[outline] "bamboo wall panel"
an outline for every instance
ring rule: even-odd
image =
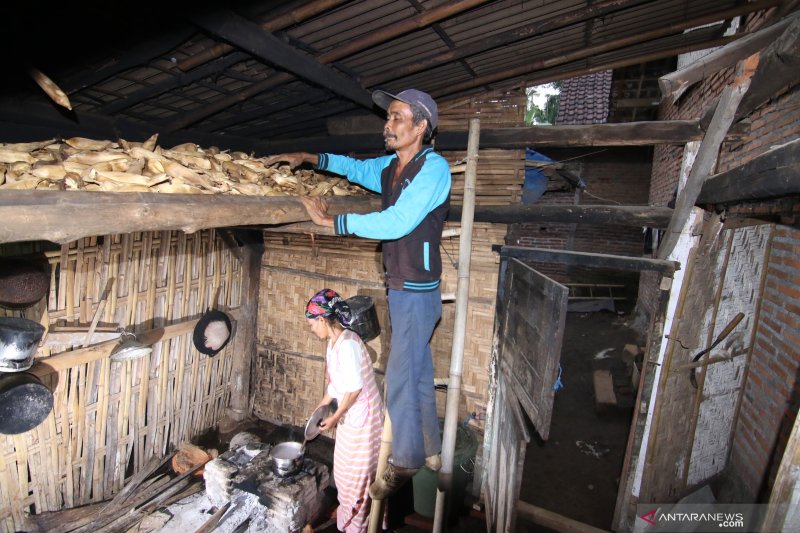
[[[362,239],[318,236],[313,239],[310,235],[268,233],[266,250],[262,261],[260,304],[258,326],[259,357],[256,372],[254,414],[272,422],[303,425],[324,392],[324,343],[311,334],[304,317],[304,305],[315,292],[324,287],[331,287],[346,298],[361,293],[385,296],[381,258],[376,242]],[[491,250],[491,244],[502,244],[507,226],[481,223],[474,226],[471,267],[469,312],[462,381],[463,398],[460,415],[485,412],[499,258]],[[443,304],[443,317],[433,336],[432,346],[436,378],[446,378],[449,373],[455,305],[447,302]],[[458,237],[443,239],[443,261],[442,292],[456,292],[457,271],[452,262],[458,258]],[[368,344],[380,382],[388,356],[388,315],[378,307],[382,334]],[[440,415],[444,414],[444,393],[437,396]],[[457,228],[458,224],[447,223],[448,228]]]
[[[191,331],[156,343],[150,357],[113,363],[107,357],[51,373],[42,378],[54,393],[54,410],[40,426],[22,435],[0,435],[0,531],[29,530],[26,514],[72,507],[105,500],[122,488],[125,477],[135,473],[149,458],[160,455],[216,425],[229,399],[231,359],[230,347],[211,359],[195,350],[191,341]],[[52,330],[62,325],[88,329],[107,285],[111,287],[99,318],[100,325],[140,332],[197,318],[217,301],[216,308],[231,309],[238,307],[242,294],[241,267],[213,230],[192,234],[169,231],[86,238],[61,246],[59,250],[47,253],[51,267],[50,292],[41,303],[22,312],[5,310],[0,312],[41,321]],[[46,345],[37,354],[37,361],[74,349],[71,345]]]
[[[501,95],[472,96],[463,100],[441,105],[439,111],[439,130],[468,130],[469,120],[473,118],[480,118],[482,128],[497,127],[523,126],[527,101],[524,91],[517,90]]]
[[[519,204],[521,200],[525,166],[525,150],[481,149],[478,156],[477,173],[477,179],[475,191],[475,204],[479,206]],[[451,203],[456,204],[463,204],[464,172],[452,175]],[[445,151],[442,155],[452,162],[466,161],[466,151]]]

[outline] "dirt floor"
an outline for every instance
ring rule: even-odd
[[[625,325],[629,315],[606,311],[586,313],[568,312],[561,358],[563,388],[556,393],[549,438],[545,443],[537,435],[527,447],[520,500],[601,529],[610,530],[636,393],[631,384],[631,365],[622,360],[624,344],[640,344],[637,334]],[[593,375],[594,370],[609,370],[612,376],[617,405],[598,408],[594,398]],[[519,521],[517,531],[545,532],[551,530]]]
[[[524,501],[601,529],[610,530],[635,395],[631,382],[630,364],[623,361],[622,355],[625,344],[641,344],[634,331],[626,326],[629,315],[608,311],[568,313],[561,357],[563,389],[556,393],[549,440],[545,442],[536,437],[527,447],[520,498]],[[414,488],[409,483],[389,499],[389,530],[406,533],[429,531],[429,521],[414,512]],[[259,436],[263,442],[274,444],[288,440],[302,440],[302,429],[298,427],[279,426],[263,421],[253,420],[228,434],[207,436],[209,447],[215,439],[223,450],[234,434],[240,431],[249,431]],[[466,501],[452,512],[447,524],[447,532],[486,532],[485,519],[470,512],[471,496],[468,489]],[[594,397],[592,374],[597,369],[608,370],[612,373],[617,405],[598,409]],[[331,467],[334,442],[329,438],[321,435],[307,445],[306,454]],[[335,489],[330,489],[325,497],[325,512],[313,523],[317,533],[336,533],[336,525],[329,515],[336,507]],[[547,532],[552,530],[520,520],[517,525],[518,532]]]

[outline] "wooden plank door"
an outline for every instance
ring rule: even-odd
[[[507,265],[505,298],[507,302],[503,309],[506,314],[499,340],[499,363],[501,372],[506,375],[509,384],[542,439],[548,439],[554,396],[554,385],[557,381],[569,288],[552,280],[516,259],[511,259]]]
[[[493,398],[488,430],[489,438],[486,473],[487,524],[490,531],[513,532],[516,524],[516,505],[519,495],[526,446],[530,439],[523,410],[541,437],[547,440],[551,419],[555,383],[557,379],[567,305],[568,289],[517,260],[505,258],[501,264],[494,346],[494,378],[489,395]]]
[[[506,377],[500,373],[496,389],[495,404],[496,417],[492,426],[491,440],[493,444],[489,452],[487,470],[487,525],[490,533],[514,531],[516,523],[516,504],[519,496],[526,448],[530,438],[519,402],[514,393],[508,386]]]

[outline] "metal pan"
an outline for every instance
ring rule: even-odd
[[[24,372],[22,373],[0,375],[0,433],[13,435],[29,431],[41,424],[51,412],[53,407],[53,396],[50,390],[44,386],[37,376]]]

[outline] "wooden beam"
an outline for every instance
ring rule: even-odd
[[[800,35],[800,16],[793,16],[788,26],[778,38],[763,51],[757,68],[752,80],[750,89],[741,101],[734,120],[738,121],[747,116],[755,109],[787,88],[796,85],[800,80]]]
[[[620,270],[635,271],[654,271],[670,277],[678,268],[678,262],[645,258],[560,250],[515,246],[493,245],[492,250],[500,253],[501,257],[512,257],[524,261],[535,261]]]
[[[307,212],[296,197],[273,197],[140,193],[112,193],[72,191],[7,190],[0,193],[0,243],[42,240],[64,243],[81,237],[145,231],[180,230],[191,233],[202,229],[261,224],[273,224],[308,220]],[[372,196],[356,197],[330,197],[329,204],[331,213],[374,211],[378,201]]]
[[[508,206],[475,206],[474,222],[483,222],[509,224],[516,223],[563,223],[608,224],[625,226],[663,228],[667,227],[673,210],[665,207],[635,206],[578,205],[561,206],[551,205],[510,205]],[[336,235],[332,229],[319,226],[309,222],[294,223],[268,227],[265,231],[277,233],[298,233],[302,234],[313,233],[319,235]],[[462,205],[451,205],[447,219],[451,221],[460,221]]]
[[[677,121],[655,121],[589,125],[543,126],[485,129],[481,133],[481,148],[496,148],[517,149],[529,146],[568,147],[585,146],[630,146],[668,144],[680,145],[691,141],[703,139],[703,131],[698,120],[681,120]],[[380,134],[356,134],[350,135],[256,142],[255,147],[258,153],[268,154],[298,151],[343,153],[363,151],[372,147],[378,149],[382,144]],[[435,149],[440,150],[465,150],[468,133],[464,130],[452,131],[445,130],[438,133],[435,140]]]
[[[534,205],[475,206],[474,218],[476,222],[485,222],[511,224],[516,223],[562,223],[607,224],[627,226],[663,228],[667,226],[671,217],[672,209],[664,207],[640,206],[580,205]],[[461,205],[451,205],[448,220],[460,220]]]
[[[273,32],[304,21],[328,10],[334,9],[348,0],[314,0],[305,2],[298,6],[296,4],[289,10],[282,13],[269,13],[265,21],[260,24],[260,28],[266,31]],[[234,47],[227,43],[219,43],[179,62],[177,66],[181,71],[187,71],[233,51]]]
[[[46,358],[37,359],[29,372],[39,377],[43,377],[52,373],[67,369],[79,364],[83,364],[110,356],[112,350],[119,343],[116,339],[91,346],[57,354]],[[192,331],[201,318],[198,318],[143,332],[136,333],[138,342],[148,345],[152,345]],[[233,321],[238,321],[242,315],[239,308],[226,311]]]
[[[761,200],[789,195],[800,194],[800,138],[783,145],[776,147],[744,164],[726,172],[709,177],[703,184],[694,205],[713,204],[717,205]]]
[[[250,416],[250,378],[257,355],[254,341],[257,337],[257,324],[259,301],[259,283],[261,268],[261,261],[264,249],[263,244],[258,243],[253,245],[245,246],[242,251],[243,260],[241,264],[243,289],[240,307],[242,318],[237,321],[236,334],[234,338],[231,368],[230,403],[226,413],[232,420],[239,422]]]
[[[307,54],[301,53],[272,34],[262,29],[230,10],[220,10],[190,15],[191,19],[200,27],[265,61],[315,84],[320,85],[335,93],[363,106],[368,109],[373,109],[372,95],[354,80],[328,67],[324,66]]]
[[[565,533],[608,533],[608,531],[600,529],[545,509],[520,500],[516,503],[517,517],[537,525],[543,526],[548,529]],[[517,531],[523,528],[517,527]]]
[[[783,452],[769,498],[766,515],[759,531],[764,533],[776,531],[798,531],[800,527],[800,514],[797,509],[798,494],[800,496],[800,479],[797,474],[800,467],[800,416],[795,416],[792,430]]]
[[[661,77],[659,83],[663,97],[675,102],[687,89],[697,82],[725,68],[732,67],[739,61],[757,52],[762,49],[778,37],[792,22],[797,15],[793,15],[773,25],[753,33],[721,48],[692,63],[685,68]]]
[[[728,130],[732,123],[739,103],[750,84],[751,78],[758,61],[758,56],[752,56],[740,64],[736,78],[732,84],[724,89],[717,103],[716,110],[706,135],[701,143],[685,184],[678,194],[672,219],[658,248],[658,259],[666,259],[672,253],[689,219],[703,184],[716,164],[720,147]]]
[[[385,29],[367,34],[363,37],[351,41],[345,45],[335,47],[331,50],[316,57],[316,61],[320,64],[328,64],[366,49],[447,18],[487,2],[489,0],[455,0],[438,6],[418,15],[389,26]],[[231,95],[217,100],[172,122],[166,122],[161,125],[161,131],[176,131],[225,109],[235,104],[246,100],[268,89],[292,80],[293,76],[286,73],[280,73]]]

